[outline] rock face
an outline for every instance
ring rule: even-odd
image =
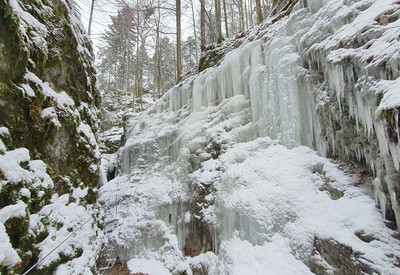
[[[0,0],[0,125],[2,129],[0,153],[4,160],[25,171],[26,177],[13,177],[9,166],[1,165],[0,174],[1,187],[0,191],[2,212],[7,207],[21,203],[25,205],[23,213],[14,218],[1,220],[7,226],[5,232],[9,236],[12,248],[19,253],[20,262],[16,268],[21,272],[41,259],[69,232],[75,229],[93,215],[92,204],[96,201],[99,178],[99,153],[95,135],[98,127],[98,108],[100,104],[100,96],[95,87],[95,73],[93,65],[94,58],[89,40],[81,24],[73,1],[65,0],[46,1]],[[80,271],[85,273],[94,260],[95,244],[87,239],[74,245],[68,244],[54,253],[58,256],[49,257],[37,266],[45,273],[51,272],[61,264],[66,263],[75,257],[81,256],[87,266]],[[2,267],[10,268],[16,265],[16,260],[0,254],[0,260]],[[88,233],[82,236],[93,238],[96,230],[96,223],[92,220],[85,228]],[[21,148],[26,148],[22,159],[15,157]],[[38,185],[36,181],[46,179],[47,184]],[[72,273],[74,265],[70,262],[66,265]],[[93,252],[88,256],[86,249],[91,246]],[[61,213],[56,214],[55,205],[59,205]],[[33,164],[40,161],[40,169]]]
[[[310,269],[317,274],[343,274],[347,275],[356,274],[379,274],[379,270],[375,270],[373,267],[373,263],[368,262],[368,260],[362,259],[362,254],[355,251],[350,246],[338,243],[336,240],[328,239],[316,238],[314,242],[314,254],[310,265]]]

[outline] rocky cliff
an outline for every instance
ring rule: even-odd
[[[7,249],[0,252],[0,268],[21,272],[38,262],[39,273],[48,274],[55,270],[72,274],[87,274],[93,264],[98,244],[95,238],[97,232],[96,211],[92,206],[96,201],[99,178],[99,155],[96,137],[98,125],[98,108],[100,104],[100,97],[95,87],[95,73],[93,63],[94,58],[90,42],[81,24],[73,1],[65,0],[44,1],[0,0],[0,7],[0,199],[0,238]],[[48,256],[45,256],[79,226],[84,226],[79,232]]]

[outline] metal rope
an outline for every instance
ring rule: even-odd
[[[47,254],[39,261],[24,273],[22,274],[24,275],[28,274],[31,271],[40,263],[52,253],[67,240],[79,230],[94,217],[91,217],[86,221],[74,231],[69,235],[62,241],[52,250]]]

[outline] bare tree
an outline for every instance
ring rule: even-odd
[[[260,0],[256,0],[256,7],[257,19],[257,23],[260,24],[263,20],[263,16],[261,2]]]
[[[221,22],[221,5],[220,0],[215,0],[215,18],[217,29],[218,39],[217,37],[217,42],[220,43],[223,41],[222,29]]]
[[[177,51],[176,49],[177,57],[177,63],[176,67],[177,69],[176,74],[177,72],[176,79],[177,83],[181,82],[182,76],[182,59],[181,40],[181,0],[176,0],[176,43]]]
[[[93,16],[94,6],[95,0],[92,0],[91,5],[90,15],[89,19],[88,28],[88,33],[90,37],[91,31],[91,27]]]
[[[205,49],[206,41],[205,18],[206,14],[205,5],[205,0],[200,0],[201,5],[200,10],[200,21],[201,39],[201,44],[200,42],[201,51],[204,51]]]
[[[194,7],[193,0],[190,0],[192,16],[193,29],[194,37],[195,47],[196,65],[198,64],[198,45],[197,30],[196,26],[195,17]]]
[[[225,25],[225,33],[226,37],[229,37],[228,24],[226,3],[226,0],[223,0],[224,17]]]

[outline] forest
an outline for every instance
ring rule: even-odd
[[[97,57],[98,83],[100,90],[124,101],[123,105],[142,109],[141,101],[143,93],[151,93],[153,98],[159,98],[184,77],[198,72],[201,53],[215,45],[238,36],[243,36],[246,30],[259,23],[278,6],[279,1],[259,0],[255,1],[231,0],[199,1],[151,1],[116,1],[112,3],[100,0],[88,1],[81,2],[83,17],[87,17],[89,36],[93,25],[97,23],[100,28],[100,33],[93,34],[99,41],[99,48]],[[100,18],[108,15],[111,19],[110,25],[96,21],[96,12]],[[106,13],[103,6],[115,8],[111,15]],[[83,13],[90,8],[90,13]]]

